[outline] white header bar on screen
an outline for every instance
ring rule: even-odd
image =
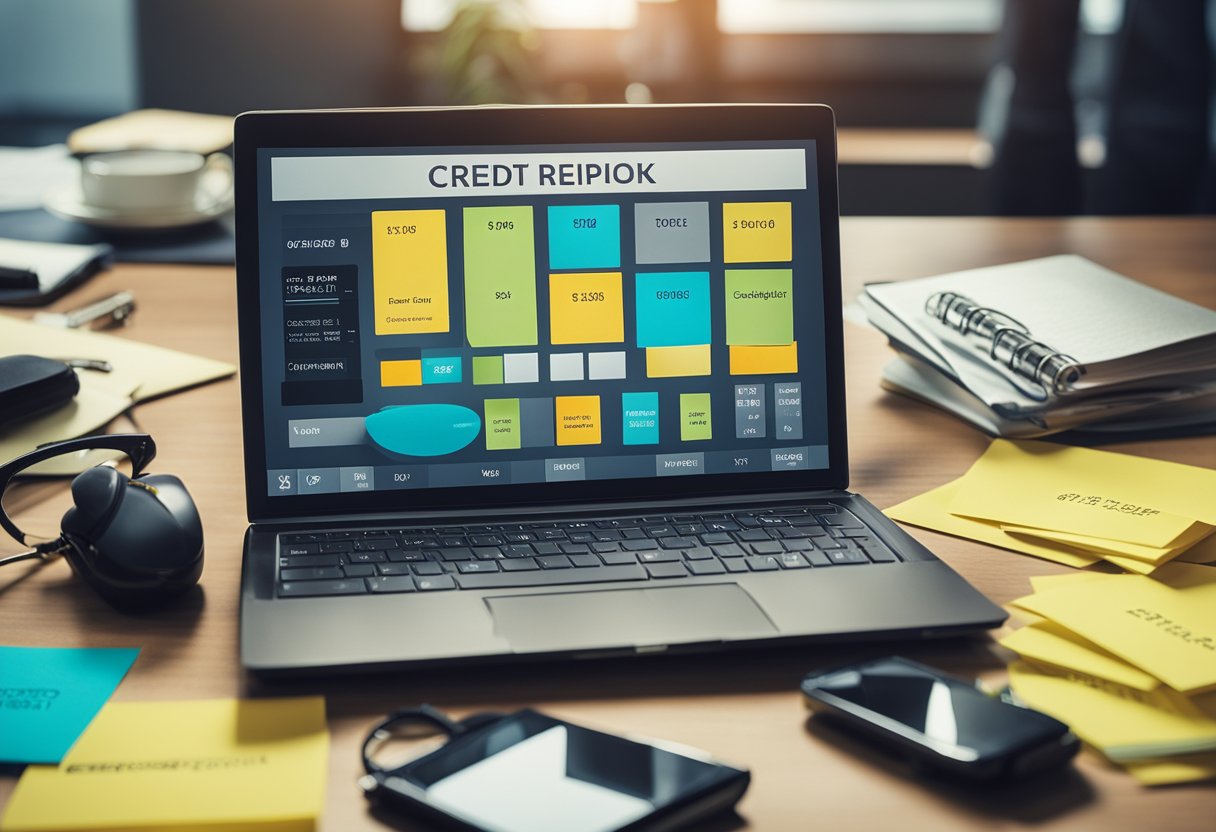
[[[806,189],[806,154],[801,149],[741,149],[733,150],[527,154],[423,155],[276,157],[271,159],[271,192],[273,201],[297,201],[530,195],[801,190]]]

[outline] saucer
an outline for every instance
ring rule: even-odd
[[[216,220],[232,210],[234,204],[233,181],[230,168],[220,168],[203,173],[193,206],[132,212],[101,208],[86,204],[79,182],[47,195],[44,207],[52,214],[96,228],[118,231],[172,230],[197,225]]]

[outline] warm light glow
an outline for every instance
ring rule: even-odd
[[[637,14],[637,0],[522,0],[521,4],[531,25],[538,28],[561,29],[626,29],[635,25]],[[402,24],[409,31],[435,31],[444,28],[450,21],[460,0],[402,0]]]

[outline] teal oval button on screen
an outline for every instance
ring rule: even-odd
[[[470,408],[449,404],[420,404],[386,408],[365,418],[366,431],[377,445],[393,453],[412,456],[437,456],[452,453],[469,445],[478,436],[481,426],[480,416]]]

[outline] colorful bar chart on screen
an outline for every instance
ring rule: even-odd
[[[792,214],[790,202],[723,203],[723,235],[724,259],[726,263],[747,263],[790,262],[792,258]]]
[[[709,344],[701,345],[669,347],[646,347],[646,373],[649,378],[707,376],[711,374],[711,349]]]
[[[619,343],[624,341],[624,327],[622,277],[621,272],[550,274],[550,336],[552,344]]]
[[[533,211],[531,206],[505,207],[465,207],[463,214],[465,313],[465,329],[467,342],[473,347],[530,346],[537,344],[536,280]]]
[[[371,212],[375,334],[380,335],[441,333],[450,331],[446,220],[445,210],[395,210]]]
[[[787,345],[793,342],[793,332],[792,269],[727,269],[725,275],[726,343],[732,345]]]
[[[764,346],[730,345],[729,350],[729,372],[733,375],[796,373],[798,365],[797,342],[786,345]]]
[[[659,397],[657,392],[628,392],[622,394],[622,425],[624,445],[637,445],[658,444],[660,440],[659,421]]]
[[[548,207],[549,269],[619,268],[621,263],[620,205],[563,205]]]
[[[555,398],[556,442],[558,446],[585,445],[599,445],[602,440],[600,398],[597,394],[588,396],[559,396]]]
[[[637,347],[665,347],[709,344],[711,340],[711,319],[710,278],[708,272],[669,272],[665,273],[638,273],[635,278]]]
[[[708,440],[712,438],[711,393],[682,393],[679,398],[680,408],[681,440],[686,441]]]

